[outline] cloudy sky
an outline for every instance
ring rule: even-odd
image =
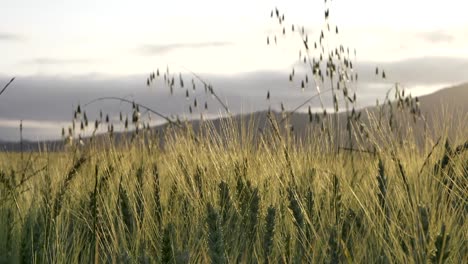
[[[167,114],[188,112],[183,100],[173,99],[165,88],[145,87],[146,74],[158,68],[165,70],[168,64],[172,72],[181,72],[187,76],[187,84],[191,78],[187,68],[213,83],[220,97],[228,102],[237,112],[259,110],[268,106],[264,99],[267,90],[272,90],[272,103],[283,101],[291,108],[305,96],[292,88],[287,79],[288,72],[297,61],[300,42],[297,35],[287,34],[283,36],[276,20],[270,17],[270,12],[276,5],[285,16],[285,24],[304,25],[307,32],[314,40],[324,27],[324,1],[249,1],[245,0],[231,1],[201,0],[197,1],[113,0],[41,0],[5,0],[1,2],[0,29],[0,90],[13,76],[18,78],[0,97],[0,140],[18,140],[18,120],[25,120],[25,136],[30,139],[47,139],[60,137],[61,127],[69,124],[75,106],[101,96],[120,96],[141,101]],[[361,95],[364,105],[374,101],[394,82],[400,82],[415,93],[422,94],[450,85],[468,81],[464,73],[468,71],[468,17],[462,0],[414,0],[410,1],[396,0],[389,1],[359,0],[351,1],[335,0],[330,3],[330,25],[339,27],[340,33],[327,43],[332,47],[341,44],[357,50],[356,64],[358,70],[363,71]],[[376,65],[387,68],[388,83],[379,83],[370,73]],[[110,112],[130,110],[115,102],[97,106],[90,105],[90,112],[97,112],[99,107]],[[277,34],[278,45],[266,45],[267,35],[272,39]],[[215,101],[200,94],[193,96],[216,106]]]

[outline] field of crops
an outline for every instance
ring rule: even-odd
[[[163,145],[149,133],[142,132],[131,141],[116,145],[73,145],[62,152],[14,153],[0,153],[0,263],[9,263],[222,263],[461,263],[467,260],[467,216],[468,149],[466,124],[451,140],[443,134],[435,138],[427,136],[421,145],[408,132],[402,141],[401,135],[377,129],[367,136],[367,142],[375,142],[374,149],[356,143],[353,150],[337,149],[330,134],[310,130],[310,136],[303,140],[295,140],[294,135],[270,117],[270,124],[261,133],[245,125],[238,127],[227,121],[218,130],[204,122],[199,132],[194,133],[190,126],[167,128]]]

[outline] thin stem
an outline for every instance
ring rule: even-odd
[[[226,105],[219,97],[214,91],[212,86],[209,84],[202,78],[197,74],[189,69],[183,66],[181,67],[183,68],[189,72],[197,79],[206,86],[207,86],[211,87],[210,91],[215,98],[228,113],[230,112],[228,107]]]
[[[84,107],[85,107],[96,102],[110,100],[114,100],[131,104],[135,103],[135,102],[124,98],[118,97],[99,97],[101,98],[97,98],[85,104]],[[166,120],[168,123],[173,124],[177,124],[166,116],[144,105],[138,103],[139,106],[144,109]]]
[[[288,118],[298,110],[311,101],[316,98],[321,96],[321,93],[317,93],[310,97],[308,99],[298,106],[291,111],[287,113],[285,117],[280,121],[280,125],[281,124]],[[331,88],[328,89],[323,91],[322,93],[325,93],[331,91]]]
[[[17,77],[13,77],[4,87],[0,92],[0,95],[4,93],[4,92],[8,87],[15,79]]]

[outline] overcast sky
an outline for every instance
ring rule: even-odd
[[[314,40],[324,27],[324,1],[249,1],[245,0],[229,1],[200,0],[196,1],[114,0],[2,0],[0,20],[0,88],[14,75],[18,79],[0,98],[0,140],[16,140],[14,128],[19,119],[30,120],[29,139],[56,138],[57,133],[39,129],[45,126],[55,131],[59,125],[54,122],[67,120],[64,113],[72,113],[70,103],[83,102],[98,95],[133,95],[138,98],[137,90],[146,100],[145,74],[157,68],[165,69],[168,64],[173,72],[189,69],[211,79],[216,85],[226,100],[230,98],[233,105],[242,105],[246,109],[258,109],[257,95],[263,99],[268,89],[275,89],[280,93],[287,84],[287,72],[296,62],[300,44],[296,35],[287,34],[283,37],[275,19],[270,18],[270,12],[276,5],[285,16],[285,24],[304,25]],[[341,43],[357,50],[357,63],[361,63],[361,69],[371,71],[376,64],[388,68],[389,82],[400,82],[424,94],[447,85],[468,81],[463,72],[468,72],[468,19],[464,2],[459,0],[396,0],[388,1],[366,0],[334,0],[329,7],[332,27],[338,25],[341,33],[328,44],[333,46]],[[364,90],[371,90],[361,97],[374,101],[371,84],[375,82],[370,75],[363,82]],[[278,45],[266,46],[266,37],[277,34]],[[166,100],[160,94],[161,106],[167,114],[175,109],[163,104]],[[64,103],[55,106],[45,98],[57,97]]]

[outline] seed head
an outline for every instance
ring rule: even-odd
[[[140,115],[142,115],[137,111],[135,110],[133,113],[132,118],[132,122],[134,123],[138,123],[140,119]]]
[[[308,108],[309,121],[310,123],[313,122],[313,116],[310,105]]]
[[[180,85],[182,89],[183,87],[184,89],[184,84],[181,74],[179,74]]]

